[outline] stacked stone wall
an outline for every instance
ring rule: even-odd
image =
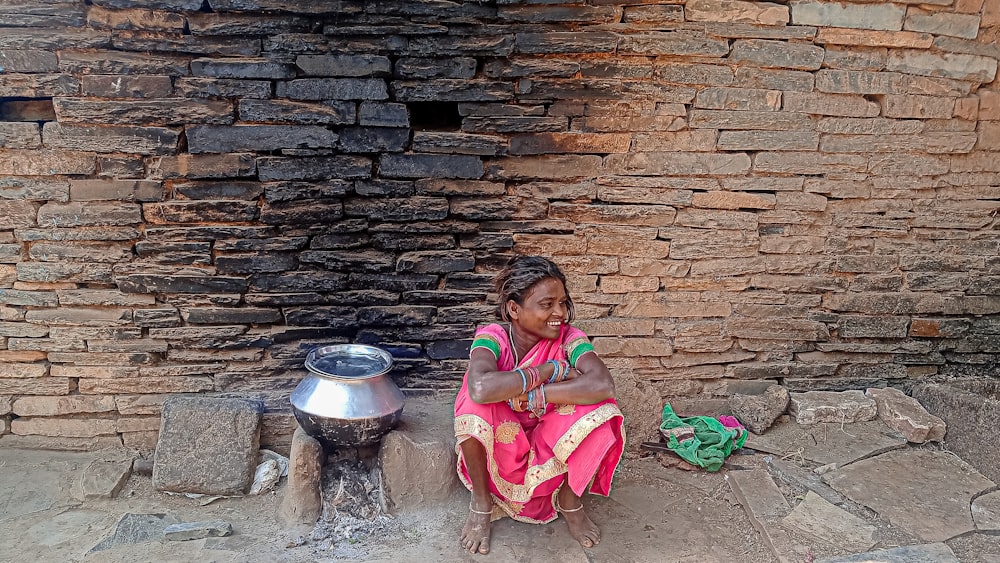
[[[651,404],[673,397],[723,397],[748,380],[775,380],[794,390],[858,388],[930,379],[994,376],[1000,347],[1000,203],[1000,90],[996,89],[1000,0],[769,3],[728,0],[453,1],[251,0],[7,0],[0,7],[0,430],[0,443],[94,447],[113,442],[148,448],[155,440],[163,398],[178,393],[232,394],[266,399],[265,445],[286,441],[291,425],[286,401],[308,349],[319,343],[361,342],[382,345],[397,357],[396,381],[408,388],[454,388],[459,384],[473,327],[492,317],[490,276],[513,253],[551,255],[569,273],[580,320],[620,382],[639,380]]]

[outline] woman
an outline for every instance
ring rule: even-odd
[[[581,497],[586,491],[607,496],[624,444],[623,417],[614,400],[614,383],[609,370],[595,352],[586,335],[568,323],[574,318],[574,306],[567,292],[564,274],[551,261],[538,257],[515,257],[495,279],[500,323],[478,329],[471,347],[469,367],[454,405],[459,477],[472,493],[469,515],[461,533],[461,545],[471,553],[489,553],[491,521],[507,516],[523,522],[548,523],[562,513],[573,537],[585,547],[592,547],[600,541],[600,531],[585,513]]]

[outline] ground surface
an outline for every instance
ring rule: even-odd
[[[73,496],[74,481],[98,454],[0,448],[0,560],[24,562],[78,561],[97,562],[177,561],[222,562],[249,561],[303,562],[310,561],[551,561],[558,562],[691,561],[726,561],[765,562],[774,561],[729,491],[723,474],[690,473],[662,467],[655,458],[632,460],[622,465],[611,499],[593,499],[592,517],[603,528],[604,540],[594,549],[584,550],[570,536],[563,520],[541,526],[522,524],[506,519],[494,524],[493,552],[487,556],[468,556],[458,549],[458,533],[465,517],[468,497],[460,491],[447,501],[402,511],[391,517],[368,512],[369,518],[356,518],[349,513],[366,508],[364,487],[351,491],[349,485],[336,511],[326,503],[326,513],[313,530],[283,530],[274,518],[283,488],[261,496],[218,499],[210,502],[154,491],[149,476],[133,474],[116,499],[76,500]],[[162,539],[162,521],[183,522],[223,520],[233,524],[232,536],[185,541],[169,541]],[[125,514],[148,515],[149,526],[116,531],[116,525]],[[101,542],[117,544],[99,551],[90,551]]]

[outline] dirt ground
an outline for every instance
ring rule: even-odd
[[[451,499],[386,515],[372,491],[373,483],[357,482],[345,486],[336,505],[332,505],[340,486],[331,465],[324,469],[324,514],[313,529],[283,530],[275,519],[284,484],[263,495],[208,501],[154,491],[149,475],[133,474],[116,499],[74,499],[74,482],[91,461],[103,454],[0,449],[0,561],[37,562],[67,561],[134,563],[138,561],[167,561],[230,562],[417,561],[678,562],[734,561],[760,563],[774,560],[729,490],[724,474],[693,473],[664,467],[654,458],[626,460],[620,467],[611,498],[591,498],[589,512],[604,532],[601,545],[585,551],[570,536],[563,520],[544,525],[528,525],[505,519],[494,523],[493,550],[487,557],[464,554],[458,547],[458,534],[467,512],[468,494],[457,490]],[[171,542],[162,538],[162,522],[151,530],[115,528],[125,514],[154,516],[164,522],[227,521],[234,527],[232,536]],[[113,536],[119,543],[97,552],[91,549]]]

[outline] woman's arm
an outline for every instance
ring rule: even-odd
[[[607,367],[597,354],[593,352],[587,352],[577,361],[575,378],[558,383],[546,384],[544,389],[547,402],[558,404],[595,404],[614,396],[615,388],[614,381]]]
[[[513,371],[499,371],[496,358],[490,350],[485,348],[474,348],[471,353],[467,379],[469,396],[475,403],[484,404],[505,401],[516,396],[521,395],[523,382],[521,375]],[[541,377],[545,380],[552,376],[553,368],[550,363],[538,367]]]

